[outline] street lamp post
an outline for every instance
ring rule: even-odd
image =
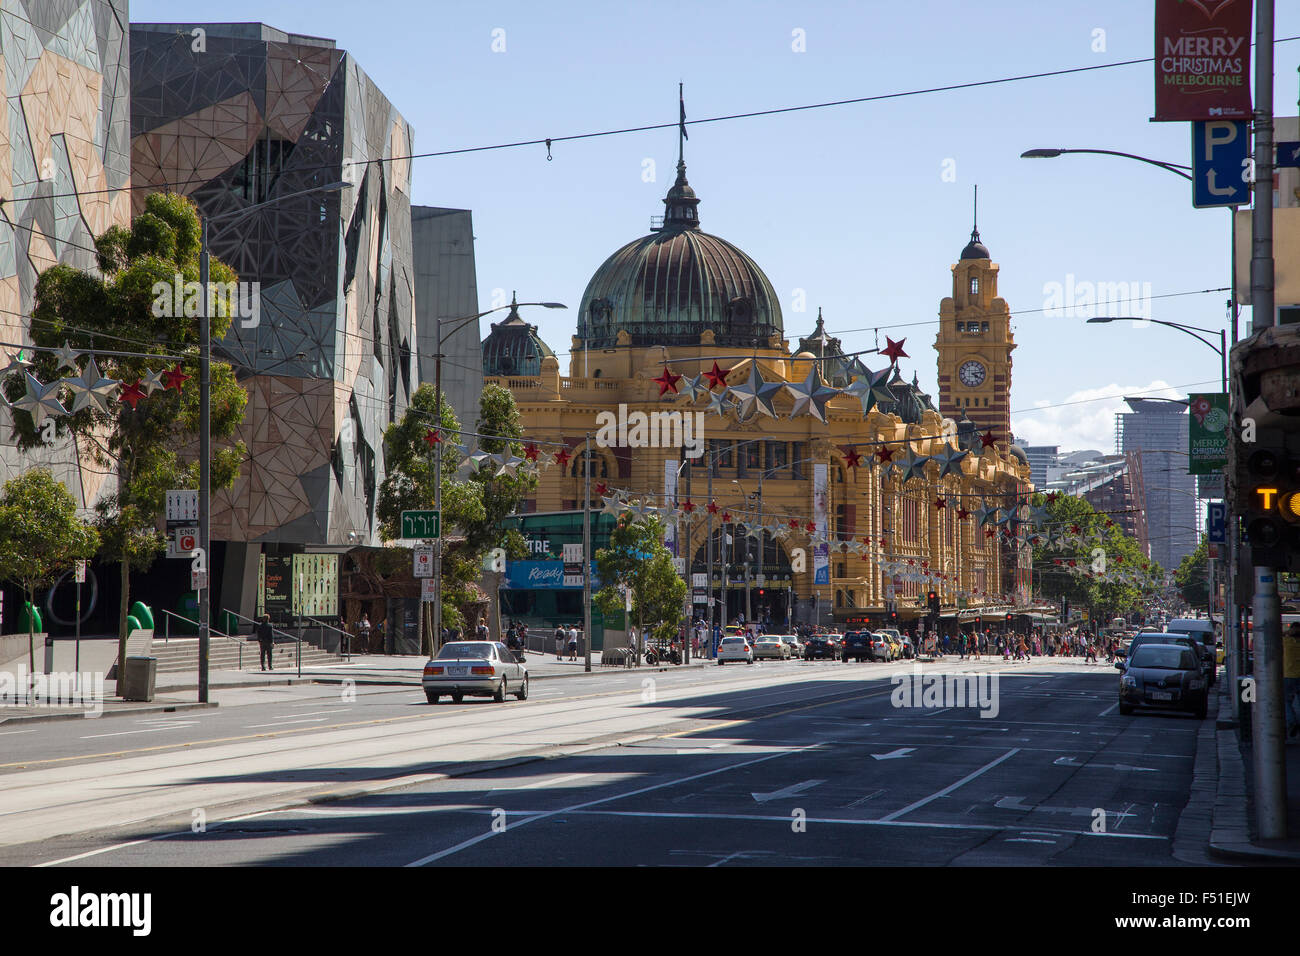
[[[1132,316],[1098,316],[1087,319],[1089,324],[1106,323],[1117,321],[1149,322],[1177,329],[1197,339],[1219,355],[1221,360],[1221,387],[1225,394],[1228,392],[1227,349],[1226,330],[1215,330],[1168,321]],[[1221,338],[1218,346],[1198,333],[1216,334]]]
[[[335,191],[352,187],[350,182],[337,182],[290,193],[240,209],[200,219],[200,302],[199,333],[200,360],[199,461],[199,545],[202,555],[204,577],[198,590],[198,625],[199,647],[198,674],[198,702],[205,703],[209,701],[211,548],[210,535],[211,491],[211,457],[210,424],[211,400],[211,325],[208,289],[210,277],[209,224],[217,221],[238,219],[254,211],[286,200],[320,192]]]

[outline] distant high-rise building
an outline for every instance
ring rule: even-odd
[[[1048,482],[1046,490],[1084,499],[1098,512],[1106,515],[1118,525],[1125,534],[1135,539],[1145,554],[1148,547],[1148,533],[1145,512],[1141,457],[1135,453],[1121,455],[1101,456],[1094,453],[1073,453],[1066,457],[1074,460],[1085,454],[1091,457],[1075,464],[1055,468],[1057,476]]]
[[[1196,527],[1197,503],[1195,477],[1188,474],[1188,418],[1186,406],[1172,402],[1135,398],[1126,400],[1133,412],[1116,414],[1116,448],[1119,453],[1134,453],[1141,458],[1144,487],[1144,496],[1151,557],[1167,570],[1175,569],[1184,556],[1196,549],[1198,535]]]
[[[1031,468],[1031,479],[1036,490],[1042,490],[1047,486],[1049,479],[1049,470],[1059,464],[1059,446],[1053,445],[1036,446],[1028,443],[1021,439],[1016,439],[1016,443],[1020,446],[1025,453]]]

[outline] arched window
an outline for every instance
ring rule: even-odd
[[[970,277],[969,292],[972,297],[978,295],[979,289],[979,280],[977,276],[973,275]]]

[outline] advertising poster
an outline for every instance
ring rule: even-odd
[[[813,509],[816,534],[823,539],[828,539],[828,478],[829,466],[825,463],[815,463],[813,470]],[[829,545],[825,540],[815,547],[813,557],[814,585],[829,585]]]
[[[1228,396],[1224,393],[1189,394],[1188,452],[1189,456],[1189,473],[1196,475],[1221,473],[1227,464],[1229,413]]]
[[[1252,0],[1157,0],[1155,19],[1155,121],[1248,120],[1252,117],[1250,75],[1252,32]]]

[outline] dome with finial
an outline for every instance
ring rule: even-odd
[[[991,259],[988,248],[981,242],[977,224],[978,194],[978,186],[975,186],[975,212],[970,240],[961,253],[960,259],[964,260],[971,259]]]
[[[628,334],[632,346],[697,345],[705,331],[714,332],[716,345],[746,348],[767,345],[772,336],[784,336],[780,304],[770,280],[750,257],[726,240],[701,231],[697,207],[700,201],[686,178],[685,158],[679,158],[676,179],[663,200],[665,210],[662,225],[615,251],[596,271],[583,293],[576,334],[587,349],[614,347],[621,331]]]
[[[517,310],[517,299],[512,292],[511,310],[503,322],[491,324],[489,336],[482,343],[483,375],[488,376],[536,376],[540,374],[542,358],[554,355],[552,351],[538,336],[538,328],[522,319]]]

